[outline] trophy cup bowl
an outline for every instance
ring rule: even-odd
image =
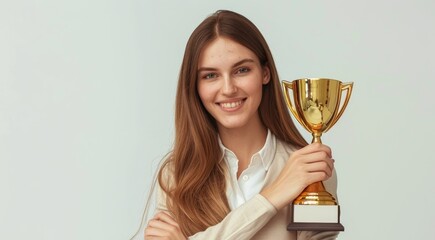
[[[298,122],[313,136],[312,143],[318,142],[321,143],[321,138],[322,134],[332,128],[343,113],[349,101],[352,91],[353,83],[343,83],[339,80],[324,78],[305,78],[295,80],[291,82],[285,81],[282,82],[284,96],[288,107]],[[345,231],[339,220],[340,211],[339,207],[335,199],[325,188],[322,182],[318,182],[308,186],[293,202],[293,214],[291,223],[288,225],[287,230],[292,231],[299,231],[303,230],[312,231]],[[346,90],[346,94],[342,103],[341,99],[342,93]],[[293,92],[293,105],[289,91]]]

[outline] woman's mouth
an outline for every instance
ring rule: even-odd
[[[240,107],[246,99],[241,99],[241,100],[229,102],[222,102],[218,104],[220,105],[222,109],[227,110],[234,110]]]

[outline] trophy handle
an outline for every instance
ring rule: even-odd
[[[305,128],[310,132],[311,132],[309,128],[306,125],[300,118],[299,114],[298,113],[295,109],[290,99],[290,95],[288,93],[287,89],[292,89],[290,90],[294,91],[293,87],[293,83],[285,80],[283,80],[282,83],[283,90],[286,103],[293,115],[301,125]]]
[[[353,82],[348,82],[350,83],[342,83],[340,84],[341,90],[341,95],[343,91],[346,90],[346,95],[343,103],[338,113],[334,118],[332,123],[329,126],[324,132],[328,131],[331,127],[333,127],[338,120],[341,116],[346,108],[352,92],[353,86]]]

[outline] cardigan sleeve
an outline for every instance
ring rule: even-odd
[[[232,240],[249,239],[253,237],[277,212],[274,206],[260,194],[259,193],[239,207],[233,210],[219,223],[206,229],[205,231],[199,232],[187,238],[191,240],[204,240],[215,239]],[[162,211],[167,211],[166,202],[166,195],[159,186],[157,189],[157,210]]]
[[[188,237],[188,239],[195,240],[204,240],[215,239],[232,240],[249,239],[253,237],[263,226],[267,224],[269,220],[275,216],[277,212],[276,208],[265,198],[260,194],[256,194],[255,196],[237,208],[232,210],[221,222],[213,226],[208,227],[206,230],[197,233],[192,236]],[[168,211],[166,204],[167,196],[157,181],[156,186],[157,188],[156,211]],[[170,174],[168,174],[168,170],[167,168],[163,175],[166,182],[170,184],[171,180]]]
[[[229,213],[220,223],[208,228],[204,232],[199,232],[188,238],[193,240],[212,239],[237,240],[244,239],[250,239],[274,216],[277,212],[274,206],[260,194],[257,195]]]

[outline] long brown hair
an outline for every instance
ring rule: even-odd
[[[271,52],[263,36],[254,24],[242,15],[231,11],[221,10],[208,17],[194,30],[187,43],[179,77],[176,99],[175,120],[175,140],[173,150],[159,171],[158,180],[161,187],[167,196],[167,206],[176,219],[185,235],[190,236],[220,222],[229,213],[229,207],[225,192],[226,186],[225,181],[226,168],[225,163],[221,160],[223,156],[218,144],[218,134],[216,122],[203,106],[197,91],[197,70],[200,53],[207,44],[218,37],[225,37],[233,40],[246,47],[256,54],[262,66],[269,67],[271,81],[263,87],[263,95],[259,110],[260,117],[264,125],[280,140],[300,148],[307,144],[295,127],[290,117],[282,95],[279,78]],[[171,176],[169,183],[167,176]]]

